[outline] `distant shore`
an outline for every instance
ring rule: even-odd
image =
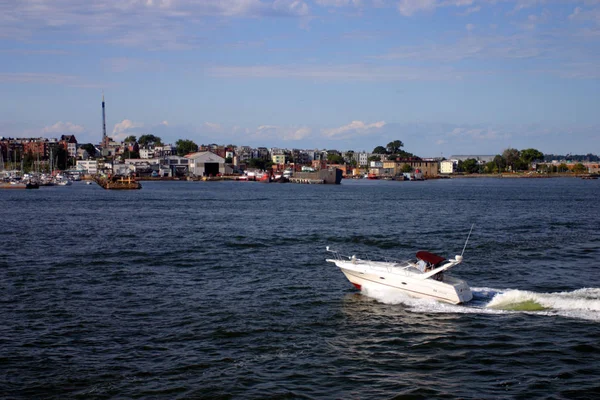
[[[564,173],[542,174],[516,173],[505,173],[501,174],[477,174],[455,175],[448,175],[447,177],[452,179],[459,178],[519,178],[530,179],[553,178],[583,178],[593,176],[599,176],[592,174],[580,174]]]

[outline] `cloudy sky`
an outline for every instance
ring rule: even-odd
[[[115,139],[150,133],[168,142],[189,138],[199,144],[217,143],[272,147],[369,150],[397,139],[404,141],[406,150],[424,157],[458,154],[497,154],[508,148],[536,148],[545,153],[600,154],[600,0],[119,0],[7,0],[0,3],[0,137],[56,137],[62,134],[75,134],[79,142],[99,143],[102,133],[101,100],[104,91],[107,110],[107,132]]]

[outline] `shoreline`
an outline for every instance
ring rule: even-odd
[[[466,178],[464,179],[475,178],[497,178],[520,179],[538,179],[561,178],[584,178],[598,176],[593,174],[570,174],[566,173],[546,174],[526,174],[513,173],[509,174],[479,174],[457,175],[448,175],[447,178],[440,176],[440,179],[459,179]]]

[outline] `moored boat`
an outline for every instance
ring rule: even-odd
[[[112,175],[114,176],[103,177],[99,176],[94,179],[102,188],[109,190],[132,190],[141,189],[141,184],[136,181],[135,177],[129,176],[125,177],[125,176]]]

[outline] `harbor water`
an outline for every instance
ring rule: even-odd
[[[211,398],[277,399],[496,398],[592,399],[600,398],[600,181],[575,179],[502,179],[482,178],[409,182],[344,180],[341,185],[266,184],[250,182],[144,182],[140,191],[109,191],[79,182],[69,186],[0,192],[0,322],[0,397],[10,399]],[[449,305],[366,288],[368,295],[358,293],[333,264],[325,262],[327,246],[342,253],[377,259],[406,259],[423,249],[449,258],[461,253],[471,225],[475,225],[461,264],[450,273],[469,282],[475,299],[466,305]]]

